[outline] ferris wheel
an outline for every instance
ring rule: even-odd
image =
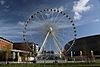
[[[76,32],[76,28],[74,23],[70,16],[65,12],[61,10],[57,9],[42,9],[44,10],[40,10],[36,12],[35,12],[29,17],[24,26],[23,37],[23,41],[24,39],[25,43],[34,42],[39,44],[40,48],[38,52],[37,51],[37,56],[39,56],[43,54],[41,53],[45,50],[48,51],[46,50],[50,51],[52,50],[53,52],[54,50],[56,55],[57,53],[60,57],[62,54],[63,48],[65,44],[68,44],[70,46],[67,51],[69,51],[71,47],[72,47],[75,42],[76,36],[77,36]],[[67,42],[72,41],[72,43],[70,44]]]

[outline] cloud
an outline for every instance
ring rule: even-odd
[[[0,36],[3,35],[7,36],[5,35],[10,36],[22,35],[23,34],[19,34],[23,31],[21,27],[17,26],[7,26],[5,27],[6,26],[0,28]]]
[[[82,16],[81,14],[84,12],[88,11],[89,9],[90,11],[91,5],[87,5],[90,0],[80,0],[78,1],[74,1],[73,12],[74,10],[74,20],[80,20]]]
[[[0,19],[0,26],[5,22],[7,22],[7,18],[6,20],[4,19]]]
[[[58,9],[61,11],[64,11],[66,9],[62,6],[61,5]]]
[[[100,19],[96,19],[94,20],[92,21],[94,22],[100,22]]]
[[[25,22],[20,21],[19,20],[18,25],[24,26]]]
[[[7,9],[11,7],[8,5],[6,5],[5,8],[7,8]]]
[[[5,4],[5,1],[4,0],[0,0],[0,4],[3,5]]]
[[[65,7],[64,6],[61,6],[54,8],[57,12],[58,9],[60,12],[65,10]]]

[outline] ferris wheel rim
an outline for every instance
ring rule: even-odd
[[[71,47],[72,47],[75,42],[77,36],[76,32],[76,28],[75,24],[71,18],[72,17],[68,17],[70,16],[64,12],[57,9],[45,9],[38,11],[35,13],[34,13],[29,17],[24,26],[23,37],[24,42],[27,43],[29,41],[26,39],[26,35],[27,31],[26,33],[27,27],[33,17],[34,16],[39,13],[41,13],[47,11],[51,11],[60,13],[66,17],[68,19],[72,26],[73,30],[73,34],[74,38],[71,40],[73,41]],[[69,49],[68,48],[68,50],[69,50]]]

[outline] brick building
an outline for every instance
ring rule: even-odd
[[[13,43],[10,41],[1,37],[0,38],[0,61],[2,61],[6,60],[10,57],[11,51],[13,48]]]

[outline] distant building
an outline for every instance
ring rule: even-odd
[[[13,49],[26,51],[30,51],[31,53],[32,49],[30,45],[34,44],[32,43],[30,43],[28,44],[20,42],[21,43],[17,42],[19,43],[13,43],[14,45],[13,44]]]
[[[33,43],[31,46],[33,50],[33,52],[34,52],[38,53],[39,49],[39,48],[38,44]]]
[[[70,49],[70,51],[66,53],[65,51],[65,54],[67,57],[77,57],[77,59],[76,60],[84,60],[84,61],[89,61],[89,60],[96,60],[96,59],[100,59],[100,35],[94,35],[94,36],[83,37],[83,38],[76,39],[76,41],[72,48]],[[71,46],[67,44],[65,45],[64,50],[68,50],[69,47]],[[71,45],[72,41],[69,42]],[[78,57],[80,57],[78,58]],[[81,58],[79,59],[79,58]]]
[[[12,55],[12,59],[13,61],[24,62],[29,61],[29,57],[33,56],[32,55],[32,50],[29,45],[29,44],[24,43],[20,42],[22,43],[13,43],[13,49],[11,51]],[[31,43],[30,42],[30,44],[31,44]]]
[[[33,57],[33,59],[34,59],[33,55],[34,57],[34,53],[35,55],[38,51],[38,47],[39,48],[37,44],[33,43],[14,43],[12,53],[13,51],[13,60],[20,62],[24,61],[22,62],[27,61],[31,61]]]

